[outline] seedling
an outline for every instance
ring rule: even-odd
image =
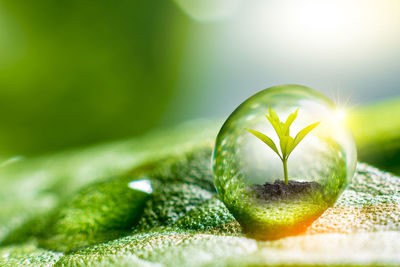
[[[290,127],[293,122],[297,117],[298,108],[291,114],[288,117],[285,123],[281,122],[278,116],[275,111],[271,108],[269,108],[269,116],[265,114],[266,117],[270,122],[279,138],[280,144],[281,153],[279,153],[277,147],[271,138],[262,133],[255,130],[249,129],[245,129],[262,141],[267,145],[278,155],[281,160],[283,164],[284,176],[285,180],[285,184],[288,185],[288,180],[287,161],[289,156],[294,149],[300,142],[309,132],[319,125],[319,122],[314,123],[306,127],[297,133],[294,139],[289,135],[290,131]]]

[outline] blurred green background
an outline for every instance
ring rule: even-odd
[[[283,83],[298,83],[317,89],[335,101],[338,105],[362,110],[364,104],[391,99],[390,105],[383,104],[388,115],[398,111],[399,102],[392,100],[400,95],[400,3],[394,0],[372,1],[351,0],[327,1],[308,0],[300,1],[183,0],[169,1],[71,1],[65,2],[44,0],[30,1],[0,1],[0,159],[15,155],[33,156],[55,151],[144,134],[151,129],[165,127],[196,118],[224,118],[245,99],[261,89]],[[370,158],[377,153],[375,148],[369,148],[371,137],[385,139],[385,135],[390,135],[391,144],[399,144],[399,117],[375,118],[375,122],[385,120],[384,125],[376,132],[372,131],[364,114],[355,128],[355,135],[364,143],[363,148]],[[392,152],[398,153],[398,146],[385,145]],[[373,109],[366,109],[369,115],[377,112]],[[367,127],[370,135],[364,134]]]
[[[140,134],[157,125],[165,109],[175,85],[188,24],[190,20],[170,1],[71,1],[65,2],[41,0],[36,2],[16,1],[2,1],[0,5],[0,151],[1,155],[18,154],[31,155],[113,139]]]

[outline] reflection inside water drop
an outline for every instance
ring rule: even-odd
[[[153,187],[152,189],[151,181],[147,179],[144,179],[140,180],[136,180],[129,183],[128,182],[128,186],[132,189],[133,189],[144,192],[150,194],[153,192]]]
[[[217,137],[213,159],[214,180],[216,188],[221,199],[247,232],[255,237],[265,239],[279,237],[289,233],[296,233],[316,219],[322,212],[334,203],[351,179],[354,173],[356,161],[356,151],[353,138],[345,126],[343,114],[336,111],[336,107],[324,96],[309,88],[296,85],[283,85],[274,87],[261,91],[245,101],[231,114],[222,127]],[[270,185],[283,180],[282,161],[271,148],[244,129],[252,129],[267,135],[279,147],[280,140],[272,126],[265,117],[270,107],[275,110],[281,120],[284,120],[299,107],[298,114],[290,129],[290,136],[294,137],[303,128],[315,122],[321,122],[318,126],[304,138],[294,150],[287,161],[289,178],[295,185],[308,184],[313,188],[306,194],[301,194],[294,198],[284,197],[286,190],[284,186],[277,189],[283,189],[281,197],[268,199],[270,193],[258,194],[263,187],[271,189]],[[260,189],[256,195],[254,188]]]

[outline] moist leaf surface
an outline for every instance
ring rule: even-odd
[[[243,236],[239,225],[216,195],[213,185],[210,164],[212,149],[217,127],[214,123],[186,125],[146,137],[35,159],[13,163],[0,170],[0,238],[0,266],[11,266],[133,266],[231,266],[286,265],[295,266],[400,264],[400,178],[362,163],[358,164],[356,175],[334,207],[330,208],[301,235],[287,237],[273,241],[257,241]],[[129,181],[147,179],[151,181],[153,192],[148,198],[141,198],[140,193],[125,187]],[[135,209],[143,201],[142,209]]]

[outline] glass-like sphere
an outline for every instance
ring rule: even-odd
[[[338,197],[353,177],[357,160],[355,144],[351,134],[346,127],[343,113],[337,109],[331,101],[316,91],[306,87],[297,85],[282,85],[266,89],[247,99],[231,114],[222,127],[217,137],[213,158],[214,182],[220,198],[238,221],[247,235],[259,239],[273,239],[302,232],[329,207],[333,205]],[[275,111],[283,127],[288,116],[298,109],[296,118],[289,128],[289,135],[295,140],[298,132],[313,123],[321,122],[307,133],[286,159],[286,167],[288,184],[285,183],[285,167],[280,138],[266,115],[270,116],[270,108]],[[276,146],[277,152],[248,130],[256,130],[271,138]]]

